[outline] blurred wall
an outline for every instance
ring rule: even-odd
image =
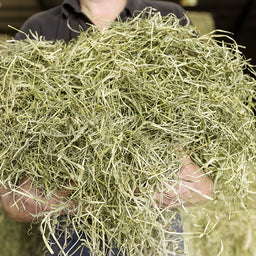
[[[243,53],[245,54],[246,58],[251,58],[253,64],[256,64],[256,52],[255,48],[256,34],[256,0],[198,0],[198,5],[194,7],[186,7],[186,10],[191,11],[206,12],[210,12],[214,18],[215,24],[216,29],[220,29],[228,31],[233,33],[232,37],[236,40],[238,44],[246,47],[246,49],[243,49]],[[179,2],[178,0],[175,2]]]

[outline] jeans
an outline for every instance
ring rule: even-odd
[[[59,245],[54,241],[53,237],[49,238],[51,239],[51,249],[53,250],[54,254],[49,254],[49,256],[63,256],[66,254],[68,256],[90,256],[90,250],[85,246],[84,246],[82,241],[86,239],[85,234],[78,234],[78,235],[74,232],[66,238],[66,236],[63,231],[59,227],[56,232],[55,236],[56,238],[57,236]],[[182,239],[183,227],[182,229],[181,219],[180,215],[177,215],[177,218],[173,219],[171,224],[172,230],[173,228],[176,232],[182,234],[179,236],[175,236],[171,235],[171,239],[176,241],[176,248],[175,248],[173,253],[168,256],[175,256],[186,255],[183,253],[184,249],[184,242]],[[107,249],[105,251],[105,255],[108,256],[130,256],[121,254],[119,250],[117,248],[113,248],[111,251]],[[64,250],[65,254],[60,250],[59,246],[64,247]],[[175,251],[177,251],[180,253],[175,253]],[[143,255],[139,255],[137,256],[141,256]]]

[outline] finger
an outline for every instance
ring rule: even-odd
[[[1,196],[5,194],[7,191],[8,193],[8,187],[0,182],[0,199],[1,197]]]
[[[172,209],[180,207],[181,205],[182,204],[180,199],[176,196],[174,197],[170,196],[167,194],[156,192],[158,193],[155,193],[154,197],[156,204],[159,208],[165,208]]]

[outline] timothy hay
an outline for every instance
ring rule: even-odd
[[[0,256],[17,256],[15,255],[23,256],[43,256],[44,246],[38,227],[35,223],[32,227],[29,223],[18,223],[13,220],[9,218],[3,213],[3,210],[0,206]]]
[[[101,248],[116,247],[130,255],[167,255],[174,251],[180,256],[184,252],[178,245],[181,236],[169,225],[180,211],[191,223],[183,236],[186,241],[198,239],[189,250],[203,250],[200,242],[207,237],[207,247],[216,244],[216,239],[209,239],[208,227],[222,234],[215,221],[221,218],[234,227],[239,221],[239,217],[249,213],[254,219],[256,212],[246,202],[251,199],[253,191],[251,185],[255,180],[255,137],[256,133],[255,118],[251,109],[255,95],[255,74],[251,66],[243,57],[236,43],[226,44],[219,42],[216,33],[199,36],[196,28],[190,25],[183,27],[179,25],[179,20],[172,15],[163,18],[157,13],[144,13],[126,22],[115,22],[101,33],[93,27],[68,44],[61,41],[49,42],[37,37],[17,42],[0,43],[0,123],[0,171],[1,183],[9,184],[16,193],[20,181],[24,176],[32,178],[34,186],[40,189],[46,198],[50,198],[60,190],[70,190],[67,203],[52,207],[51,211],[43,215],[41,229],[47,248],[51,249],[46,237],[54,232],[58,214],[63,210],[67,211],[65,226],[77,232],[82,231],[86,234],[85,245],[91,249],[95,255],[103,255]],[[180,182],[178,175],[181,163],[177,155],[177,148],[182,148],[215,182],[215,198],[208,205],[187,210],[184,206],[181,210],[159,209],[154,203],[154,190],[164,192],[163,182],[168,181],[174,185]],[[217,254],[229,243],[221,236],[215,236],[220,240],[221,247]],[[242,212],[236,219],[230,218],[232,212]],[[244,231],[248,228],[245,222]]]

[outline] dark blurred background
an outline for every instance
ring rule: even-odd
[[[201,28],[202,32],[206,33],[214,28],[229,31],[233,33],[233,38],[241,45],[247,47],[243,51],[246,57],[252,59],[251,63],[256,64],[256,52],[255,48],[256,34],[256,0],[174,0],[172,1],[178,3],[181,5],[187,10],[194,24]],[[28,17],[35,13],[55,6],[61,3],[63,1],[61,0],[0,0],[0,30],[1,38],[9,37],[14,35],[15,31],[7,26],[10,25],[16,28],[20,28],[20,27]]]

